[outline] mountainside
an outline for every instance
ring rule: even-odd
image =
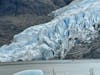
[[[66,6],[65,5],[70,3],[72,0],[0,0],[0,13],[1,17],[3,15],[12,15],[27,14],[32,14],[41,16],[42,14],[42,16],[45,15],[46,15],[52,11],[60,7]]]
[[[96,52],[99,54],[99,49],[100,51],[99,45],[100,43],[96,40],[94,39],[98,38],[99,41],[100,27],[100,5],[100,0],[77,0],[75,1],[74,1],[70,4],[69,5],[52,12],[50,15],[54,16],[54,19],[53,19],[49,22],[30,27],[26,29],[22,32],[14,36],[14,39],[13,39],[11,44],[2,46],[0,49],[0,60],[1,62],[14,61],[22,61],[41,60],[47,60],[56,58],[61,59],[67,59],[67,57],[72,58],[78,57],[80,54],[76,54],[74,57],[69,55],[74,52],[80,51],[79,52],[79,53],[84,53],[82,54],[81,55],[84,55],[84,58],[93,58]],[[83,49],[86,47],[87,50]],[[92,45],[93,45],[93,47],[89,47]],[[96,43],[98,44],[96,46],[95,42]],[[97,47],[98,47],[98,49],[94,48]],[[90,56],[87,55],[90,54]],[[79,46],[80,48],[77,47]],[[76,49],[78,48],[79,50]],[[93,52],[93,57],[92,55]],[[93,43],[94,41],[95,43]]]
[[[68,4],[72,1],[74,0],[0,0],[0,46],[4,45],[2,44],[7,44],[11,42],[11,40],[15,34],[16,34],[22,31],[28,27],[42,23],[44,23],[49,21],[53,18],[47,15],[49,14],[49,13],[54,10],[64,6]]]

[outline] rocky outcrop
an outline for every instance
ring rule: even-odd
[[[79,45],[73,47],[68,53],[65,58],[66,59],[99,59],[100,57],[100,35],[99,37],[91,41],[93,42],[89,43],[82,43]]]

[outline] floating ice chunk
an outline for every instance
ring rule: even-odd
[[[24,70],[26,71],[22,71],[14,74],[15,75],[43,75],[43,72],[40,70]]]

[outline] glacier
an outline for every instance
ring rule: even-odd
[[[30,27],[26,29],[22,32],[18,34],[15,35],[11,44],[0,47],[0,62],[4,62],[19,61],[23,61],[40,60],[48,60],[53,58],[58,57],[61,59],[63,59],[68,52],[69,52],[72,47],[81,42],[86,42],[90,43],[92,39],[95,39],[98,35],[99,28],[100,22],[100,0],[76,0],[69,4],[69,5],[52,12],[50,15],[54,16],[54,19],[47,23],[37,25],[33,26]]]

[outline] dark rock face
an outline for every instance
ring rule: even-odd
[[[28,27],[31,26],[38,24],[47,22],[51,20],[53,18],[49,16],[46,16],[52,11],[61,7],[65,6],[65,5],[70,3],[70,2],[74,0],[0,0],[0,46],[2,46],[4,44],[8,44],[10,42],[14,35],[22,31]]]
[[[65,5],[67,5],[73,0],[52,0],[55,5],[59,7],[60,6],[61,7]]]
[[[100,36],[94,40],[90,45],[89,51],[90,50],[89,52],[83,55],[83,58],[95,58],[93,59],[97,58],[100,58]]]
[[[66,59],[95,59],[100,58],[100,36],[97,36],[99,37],[95,39],[90,43],[84,43],[80,45],[78,45],[72,48],[66,56],[65,60]]]

